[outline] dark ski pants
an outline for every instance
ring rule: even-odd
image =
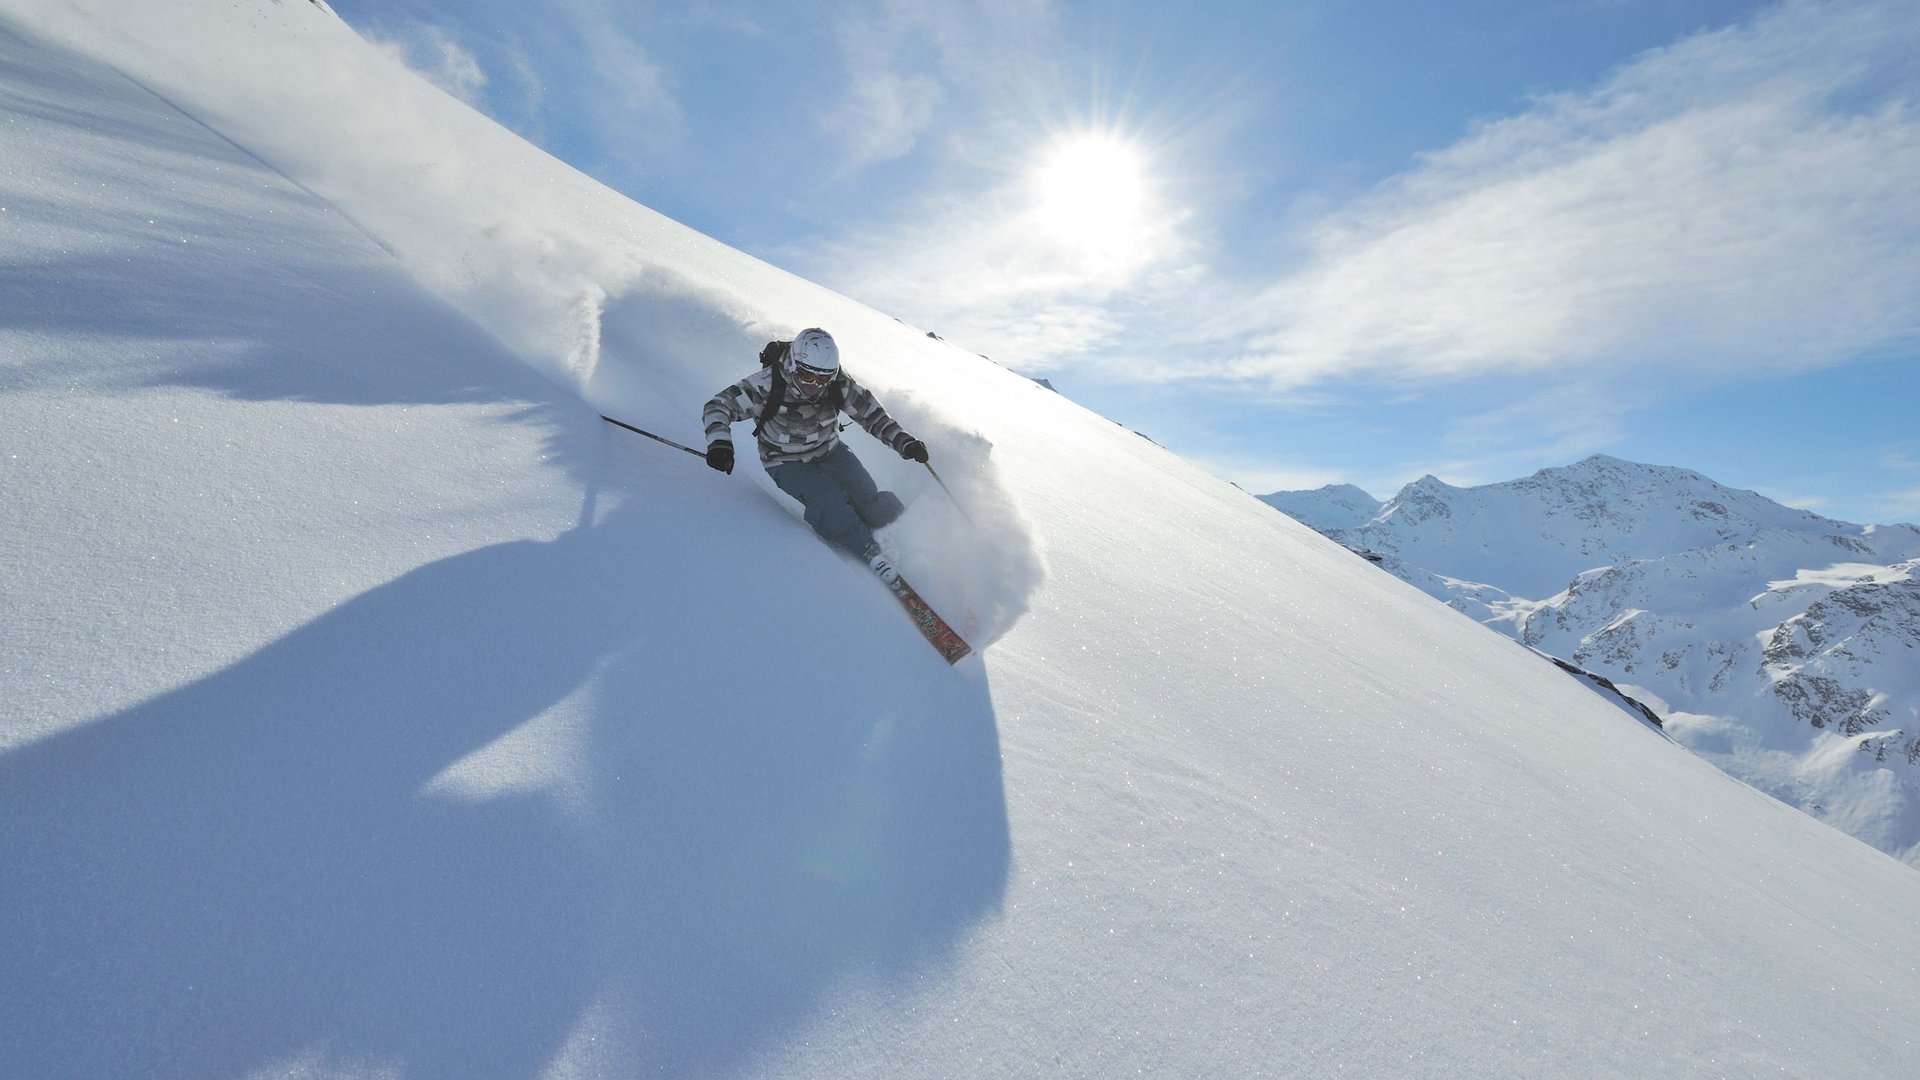
[[[875,482],[857,456],[843,444],[837,444],[832,451],[815,460],[771,465],[767,471],[778,487],[805,506],[805,520],[826,542],[859,556],[873,541],[873,532],[897,519],[905,507],[894,493],[879,491]]]

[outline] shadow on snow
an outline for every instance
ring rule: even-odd
[[[535,1076],[590,1009],[616,1020],[626,1066],[722,1076],[795,1034],[834,983],[862,973],[904,985],[938,962],[1001,898],[1010,853],[993,716],[982,669],[946,670],[877,589],[850,604],[847,591],[871,584],[765,509],[819,565],[799,574],[771,565],[764,530],[685,530],[700,509],[672,487],[614,492],[621,506],[549,542],[507,542],[442,559],[364,593],[221,672],[0,759],[0,931],[12,953],[1,1001],[12,1035],[0,1072],[40,1076],[220,1076],[317,1054],[332,1065],[399,1066],[405,1076]],[[537,716],[580,735],[567,800],[536,788],[452,798],[431,784],[450,766]],[[808,612],[856,608],[844,649],[794,648],[812,632]]]
[[[360,248],[317,250],[276,219],[314,206],[294,190],[261,192],[256,168],[186,124],[107,123],[61,104],[111,73],[71,56],[65,74],[29,80],[34,64],[8,63],[9,108],[118,140],[183,170],[180,199],[142,187],[86,253],[0,264],[6,327],[87,337],[90,371],[52,353],[0,375],[0,392],[88,383],[125,392],[180,385],[247,401],[500,405],[549,431],[550,464],[605,491],[563,536],[497,544],[434,561],[351,599],[227,668],[115,714],[0,756],[0,937],[8,946],[0,1075],[234,1077],[274,1063],[309,1062],[430,1077],[533,1076],[563,1053],[583,1022],[619,1055],[615,1071],[724,1076],[794,1037],[841,980],[871,978],[903,991],[930,973],[1003,895],[1010,847],[992,708],[980,665],[947,670],[873,581],[828,552],[758,492],[686,481],[698,464],[634,448],[397,270],[378,276]],[[246,245],[190,234],[195,222],[220,221],[225,194],[192,161],[210,154],[235,166],[230,183],[252,200]],[[208,344],[199,366],[182,374],[178,349],[151,343]],[[166,237],[176,233],[209,249],[184,258]],[[0,23],[0,53],[32,49]]]

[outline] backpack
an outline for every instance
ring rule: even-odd
[[[769,395],[756,420],[753,430],[756,439],[760,438],[763,427],[779,409],[786,405],[786,379],[783,367],[792,341],[773,340],[768,342],[759,353],[762,367],[773,369]],[[836,417],[843,407],[845,394],[842,378],[836,376],[827,390],[826,403],[832,406],[833,413]]]

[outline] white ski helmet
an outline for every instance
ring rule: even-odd
[[[839,369],[839,355],[837,345],[829,333],[820,328],[807,328],[795,337],[788,350],[786,360],[786,370],[789,375],[796,375],[802,367],[815,372],[837,374]]]

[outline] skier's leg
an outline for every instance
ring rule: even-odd
[[[870,529],[880,529],[896,520],[905,509],[901,501],[893,492],[879,491],[871,475],[856,455],[842,442],[820,460],[837,482],[846,492],[853,509]]]
[[[860,555],[873,543],[872,530],[856,511],[847,491],[821,461],[793,462],[770,466],[767,471],[778,487],[801,503],[805,509],[805,521],[827,542],[854,555]]]

